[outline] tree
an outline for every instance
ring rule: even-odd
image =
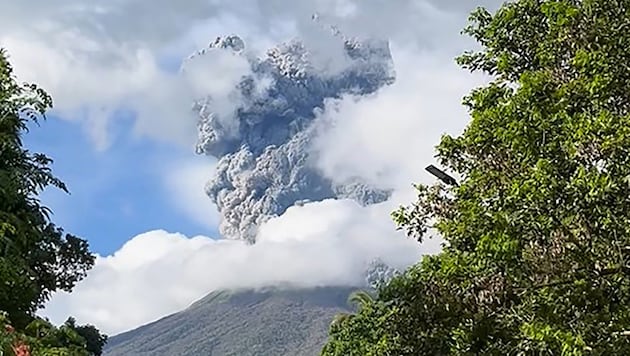
[[[65,324],[59,327],[55,327],[46,320],[38,318],[34,319],[24,330],[17,330],[10,324],[6,315],[0,314],[0,355],[31,356],[97,356],[102,354],[102,347],[104,343],[100,345],[93,344],[91,347],[89,340],[81,333],[81,327],[75,325],[74,319],[70,318]],[[97,332],[100,341],[107,338]],[[91,326],[87,326],[91,330],[95,329]],[[96,345],[98,348],[92,348]]]
[[[366,307],[369,307],[374,301],[374,297],[370,292],[363,290],[357,290],[349,295],[348,300],[348,304],[355,306],[359,311]],[[334,324],[339,323],[343,323],[349,318],[353,317],[353,313],[338,313],[335,317],[332,323]]]
[[[28,122],[37,122],[52,105],[51,97],[34,84],[18,84],[13,76],[12,69],[4,51],[0,49],[0,282],[0,309],[7,312],[17,328],[24,328],[33,318],[34,312],[57,290],[70,291],[78,281],[85,277],[87,272],[94,265],[94,256],[90,253],[87,241],[68,234],[51,222],[49,209],[41,205],[37,195],[44,189],[51,186],[67,192],[66,185],[52,174],[50,166],[52,160],[43,154],[31,152],[23,147],[21,137],[28,129]]]
[[[34,316],[35,311],[57,290],[70,292],[76,283],[83,279],[95,262],[86,241],[70,234],[64,234],[63,230],[50,221],[50,210],[40,204],[38,196],[41,191],[50,186],[69,192],[64,183],[52,174],[50,166],[52,160],[43,154],[33,153],[23,147],[21,137],[28,129],[28,122],[37,123],[52,106],[52,101],[46,92],[32,84],[18,84],[13,75],[11,66],[4,51],[0,50],[0,351],[6,354],[43,355],[100,355],[108,337],[91,325],[77,326],[74,318],[69,318],[65,324],[57,329],[47,321]]]
[[[37,122],[52,105],[52,100],[43,90],[32,84],[19,85],[12,74],[12,69],[4,51],[0,48],[0,282],[0,310],[9,312],[0,319],[5,335],[0,335],[1,351],[18,353],[40,348],[42,352],[57,352],[54,354],[91,355],[101,355],[108,336],[102,334],[92,325],[77,326],[73,318],[69,318],[67,323],[56,329],[47,321],[34,317],[34,312],[47,301],[51,293],[58,290],[71,291],[75,284],[86,276],[87,271],[94,265],[94,256],[90,253],[87,241],[68,234],[51,222],[49,209],[41,205],[37,196],[45,187],[52,186],[68,192],[64,183],[52,175],[50,167],[52,160],[43,154],[32,154],[22,146],[21,135],[28,130],[28,121]],[[8,323],[9,317],[14,320],[15,324],[23,333],[15,332],[14,326]]]
[[[466,69],[485,72],[493,78],[488,85],[474,90],[464,100],[472,119],[463,133],[457,137],[443,136],[436,150],[441,165],[461,178],[458,185],[417,185],[418,201],[393,213],[396,223],[412,237],[421,241],[434,229],[445,239],[443,252],[425,259],[382,288],[374,302],[343,322],[331,326],[330,339],[322,355],[510,355],[514,354],[603,355],[630,354],[630,94],[630,0],[518,0],[505,3],[494,15],[481,8],[471,14],[471,25],[464,31],[478,41],[482,50],[464,53],[457,62]]]
[[[85,350],[88,351],[90,355],[97,356],[101,356],[105,345],[109,336],[102,334],[95,326],[91,325],[85,325],[77,326],[74,318],[70,317],[64,324],[69,327],[85,340],[86,344]]]

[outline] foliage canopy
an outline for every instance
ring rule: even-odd
[[[23,330],[16,330],[10,323],[5,314],[0,314],[0,355],[31,356],[102,356],[102,350],[107,340],[107,336],[103,335],[92,325],[77,326],[73,318],[69,318],[64,324],[57,328],[45,320],[36,318]]]
[[[40,203],[38,196],[46,187],[55,187],[67,192],[65,184],[53,175],[50,166],[52,160],[44,154],[31,152],[23,146],[22,137],[31,122],[37,123],[52,106],[52,100],[46,92],[33,84],[19,84],[14,77],[12,69],[4,50],[0,49],[0,312],[7,312],[0,319],[0,351],[18,353],[28,349],[35,352],[53,352],[47,346],[55,348],[59,353],[38,353],[54,355],[100,355],[106,337],[92,326],[76,326],[73,319],[58,329],[47,322],[35,317],[35,313],[55,291],[71,291],[75,284],[84,278],[94,263],[95,257],[91,254],[87,241],[66,233],[50,220],[50,210]],[[22,349],[16,350],[14,342],[19,342]]]
[[[525,354],[592,355],[630,355],[630,197],[630,0],[518,0],[505,3],[494,15],[481,7],[471,14],[471,25],[464,30],[482,46],[480,51],[464,53],[457,61],[463,68],[487,73],[492,79],[488,85],[474,90],[463,100],[472,118],[464,132],[456,137],[444,136],[437,147],[439,164],[461,177],[459,186],[417,185],[418,201],[393,213],[396,223],[412,237],[422,241],[433,228],[445,240],[443,253],[428,257],[381,289],[377,298],[353,316],[331,326],[329,343],[325,346],[322,355],[521,355]]]

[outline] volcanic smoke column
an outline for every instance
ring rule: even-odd
[[[333,182],[318,171],[309,153],[311,141],[316,133],[313,124],[317,111],[324,109],[325,100],[338,98],[345,94],[366,95],[394,82],[395,77],[388,43],[384,41],[347,39],[335,32],[330,41],[340,41],[344,54],[344,66],[336,74],[318,69],[304,43],[296,40],[284,43],[268,51],[264,58],[247,57],[244,43],[237,35],[219,38],[190,58],[204,55],[211,51],[232,51],[234,55],[243,56],[251,66],[251,74],[244,76],[234,91],[239,98],[239,106],[232,118],[220,117],[213,108],[213,98],[207,97],[195,101],[194,108],[199,118],[197,152],[218,158],[215,177],[206,185],[206,192],[218,208],[221,218],[219,229],[224,238],[243,239],[254,244],[258,226],[270,218],[284,213],[287,208],[305,201],[319,201],[331,198],[351,198],[364,205],[382,202],[389,197],[390,192],[369,186],[359,178],[341,183]],[[268,84],[261,90],[257,85],[262,82]]]

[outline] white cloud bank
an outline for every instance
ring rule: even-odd
[[[86,280],[79,284],[71,294],[61,293],[55,295],[42,314],[59,323],[64,321],[68,315],[74,315],[80,323],[93,323],[105,332],[115,334],[183,309],[209,291],[226,288],[259,287],[288,283],[297,286],[351,285],[361,283],[367,264],[377,257],[394,266],[403,267],[418,260],[420,253],[417,243],[396,233],[387,213],[393,206],[385,204],[364,208],[349,200],[328,200],[291,208],[282,216],[269,221],[260,230],[258,242],[254,245],[232,240],[216,240],[201,236],[191,238],[163,231],[152,231],[134,237],[112,256],[98,258],[96,265]],[[424,252],[436,252],[439,247],[435,241],[428,241],[424,247]]]

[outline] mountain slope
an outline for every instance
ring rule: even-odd
[[[327,337],[328,328],[334,316],[339,313],[348,311],[347,299],[350,293],[358,289],[350,287],[327,287],[304,289],[285,289],[273,288],[262,290],[221,291],[211,293],[185,310],[131,331],[112,337],[105,349],[105,356],[128,355],[167,355],[171,356],[182,355],[237,355],[242,356],[255,355],[268,356],[297,355],[318,355]]]

